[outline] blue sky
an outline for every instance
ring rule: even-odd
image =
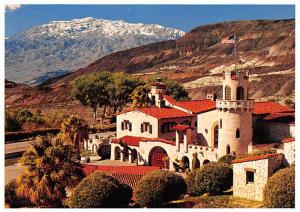
[[[77,18],[90,17],[114,20],[122,20],[133,23],[153,23],[175,28],[185,31],[189,31],[194,28],[200,25],[211,23],[235,20],[258,19],[284,19],[295,18],[295,9],[294,5],[23,5],[15,10],[7,10],[5,13],[5,36],[9,36],[16,33],[24,30],[33,26],[43,24],[53,20],[69,20]]]

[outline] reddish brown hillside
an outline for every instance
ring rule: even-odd
[[[226,36],[236,33],[239,41],[238,44],[239,68],[249,70],[250,74],[251,86],[250,93],[255,98],[264,100],[273,99],[276,101],[284,102],[288,98],[294,101],[295,53],[295,20],[268,20],[264,21],[256,20],[254,21],[241,21],[213,24],[200,26],[187,33],[180,39],[151,44],[114,53],[101,58],[84,68],[78,70],[73,73],[60,78],[50,80],[39,87],[34,88],[30,91],[26,90],[23,91],[13,92],[14,88],[6,88],[6,105],[24,105],[50,107],[54,105],[74,104],[70,97],[70,82],[75,78],[80,75],[101,70],[114,71],[124,71],[135,75],[141,78],[146,78],[153,75],[157,75],[166,76],[177,80],[183,83],[190,92],[192,98],[203,98],[208,90],[213,88],[215,91],[220,93],[220,80],[224,68],[233,68],[234,59],[233,46],[229,44],[221,44],[221,39]],[[23,94],[21,98],[16,98],[19,94]]]

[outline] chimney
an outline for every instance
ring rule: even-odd
[[[208,93],[207,94],[207,98],[205,98],[213,101],[215,101],[217,96],[216,95],[215,93],[210,92]]]

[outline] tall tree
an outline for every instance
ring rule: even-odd
[[[97,113],[97,109],[98,107],[102,107],[108,105],[109,101],[109,98],[108,87],[111,82],[111,74],[108,72],[103,71],[101,72],[96,72],[86,75],[80,76],[73,81],[72,86],[72,95],[75,99],[79,100],[82,105],[91,107],[94,113],[94,120],[93,125],[95,125]]]
[[[76,147],[78,155],[80,152],[79,148],[80,148],[79,144],[85,139],[88,139],[88,126],[80,117],[76,115],[73,115],[63,121],[61,125],[61,132],[59,136],[61,137],[59,137],[65,144],[69,145],[72,144]]]
[[[108,85],[108,90],[110,98],[110,105],[113,109],[114,114],[119,111],[119,112],[123,110],[127,103],[131,102],[131,97],[132,93],[137,86],[141,85],[141,82],[137,79],[124,73],[125,72],[117,72],[112,75],[112,83]]]
[[[148,106],[149,101],[148,100],[148,94],[150,90],[149,86],[145,84],[146,85],[141,85],[135,88],[133,92],[131,97],[132,101],[131,109],[132,108],[143,107]]]
[[[38,141],[31,146],[23,155],[20,161],[22,165],[26,166],[25,172],[17,178],[17,194],[28,199],[38,207],[62,207],[63,201],[66,197],[66,187],[74,187],[84,176],[80,163],[75,160],[73,146],[67,145],[55,145],[51,137],[40,137]]]

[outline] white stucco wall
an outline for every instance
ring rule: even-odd
[[[124,136],[149,137],[147,138],[157,138],[159,129],[158,128],[158,119],[143,113],[139,111],[135,110],[136,111],[132,111],[118,115],[117,118],[117,138],[120,138]],[[152,126],[152,135],[148,132],[141,132],[141,124],[144,122],[149,122]],[[129,131],[129,129],[125,130],[126,129],[122,130],[121,125],[121,123],[125,120],[129,120],[132,124],[132,131]]]
[[[290,165],[295,163],[295,141],[291,142],[285,143],[283,145],[283,152],[285,156],[285,158],[288,164]]]
[[[202,145],[208,145],[209,147],[213,147],[213,142],[214,136],[213,138],[214,132],[214,127],[218,122],[218,112],[217,110],[213,110],[205,113],[198,114],[197,117],[197,133],[200,135],[197,137],[204,138],[203,141],[201,138],[200,143]],[[207,128],[207,134],[206,131],[205,131]]]

